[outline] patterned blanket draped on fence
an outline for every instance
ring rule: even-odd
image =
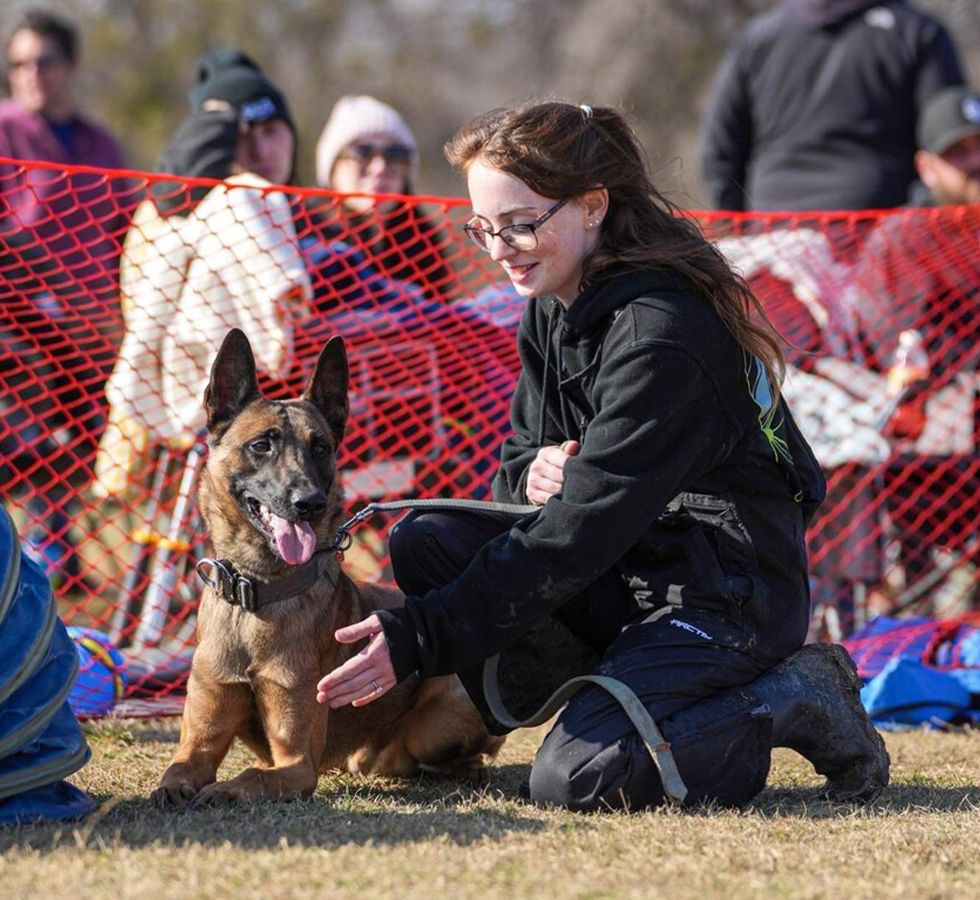
[[[466,200],[437,198],[380,198],[370,213],[353,214],[330,192],[271,187],[246,175],[221,183],[0,160],[0,491],[30,550],[52,578],[63,620],[102,641],[109,650],[90,656],[89,688],[108,691],[131,712],[167,710],[160,700],[180,694],[186,675],[198,592],[193,563],[206,552],[194,493],[203,458],[201,398],[213,354],[228,328],[241,326],[251,338],[265,391],[275,397],[298,394],[326,337],[343,334],[352,363],[351,420],[340,458],[349,509],[402,497],[488,497],[519,366],[514,339],[524,302],[503,282],[497,265],[465,240]],[[977,589],[980,462],[977,455],[980,304],[980,207],[881,212],[762,215],[694,214],[725,256],[743,274],[786,339],[789,375],[784,390],[829,479],[829,496],[808,534],[816,624],[835,635],[876,610],[961,614],[972,607]],[[355,578],[389,579],[385,518],[359,529],[346,563]]]

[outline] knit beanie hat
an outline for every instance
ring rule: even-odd
[[[384,133],[413,152],[410,177],[414,179],[418,169],[418,146],[413,134],[404,120],[394,108],[370,96],[364,95],[348,95],[340,98],[334,106],[318,141],[316,149],[316,169],[317,183],[322,186],[330,186],[332,170],[339,154],[349,145],[365,137]]]
[[[188,95],[193,110],[202,110],[207,100],[215,99],[225,101],[236,109],[240,118],[250,125],[277,118],[284,120],[296,136],[296,127],[283,94],[268,78],[258,65],[248,55],[237,49],[227,48],[207,53],[200,59],[197,82]]]

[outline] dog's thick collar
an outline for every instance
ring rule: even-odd
[[[286,577],[271,583],[260,582],[239,573],[232,563],[226,559],[203,558],[197,563],[196,570],[203,581],[212,588],[218,597],[233,605],[241,606],[245,611],[253,613],[266,606],[301,594],[326,576],[332,591],[339,576],[339,564],[331,571],[330,562],[336,559],[336,550],[330,549],[317,552],[311,559]]]

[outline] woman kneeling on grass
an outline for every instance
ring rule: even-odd
[[[861,706],[854,668],[842,647],[803,644],[810,615],[804,530],[825,489],[820,471],[778,391],[784,365],[779,344],[752,294],[690,218],[680,213],[652,186],[638,141],[619,111],[547,101],[489,113],[465,126],[447,146],[447,157],[465,173],[475,216],[465,230],[501,266],[528,303],[518,338],[523,367],[494,493],[498,501],[540,506],[533,514],[455,511],[411,513],[393,530],[390,548],[396,580],[408,596],[404,609],[388,610],[337,633],[340,641],[370,639],[362,652],[320,680],[318,698],[334,707],[368,703],[414,672],[426,676],[456,672],[496,733],[507,730],[491,713],[491,691],[504,696],[507,707],[527,712],[565,679],[589,667],[630,687],[671,744],[688,802],[744,803],[764,787],[772,746],[789,746],[810,759],[836,798],[869,799],[887,784],[888,754]],[[663,802],[666,793],[650,754],[616,698],[590,684],[570,699],[536,755],[528,787],[531,800],[579,810],[645,807]],[[483,662],[496,655],[497,681],[482,678]]]

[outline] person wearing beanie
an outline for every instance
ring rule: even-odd
[[[237,113],[240,131],[232,172],[252,172],[275,184],[292,183],[295,177],[297,142],[296,127],[284,95],[269,79],[251,57],[237,49],[227,48],[206,53],[199,62],[197,80],[188,96],[193,112],[232,110]]]
[[[156,162],[155,171],[185,178],[208,178],[221,180],[243,172],[251,172],[274,184],[294,183],[297,146],[296,127],[285,97],[249,56],[236,49],[222,49],[205,54],[199,62],[197,80],[187,95],[191,109]],[[177,214],[186,216],[210,189],[203,186],[185,190],[182,182],[156,181],[150,187],[152,199],[162,217]]]
[[[295,173],[296,129],[284,96],[250,57],[235,49],[208,52],[199,63],[197,81],[188,94],[191,110],[158,161],[157,171],[182,178],[223,179],[223,185],[190,187],[184,180],[158,179],[150,185],[150,197],[138,208],[123,248],[120,282],[127,332],[106,390],[111,417],[101,441],[95,465],[97,495],[110,496],[133,490],[133,473],[146,471],[146,459],[155,446],[188,447],[204,425],[201,401],[211,361],[229,327],[239,327],[250,336],[259,369],[269,377],[283,377],[294,363],[294,323],[308,314],[313,295],[308,271],[296,236],[292,198],[269,187],[291,182]]]
[[[315,204],[314,218],[326,239],[343,241],[362,253],[379,273],[393,280],[412,282],[422,288],[427,297],[447,299],[450,276],[439,249],[444,240],[436,226],[411,203],[394,200],[378,201],[375,195],[412,195],[420,159],[415,136],[401,115],[391,106],[369,95],[350,95],[339,98],[331,112],[316,146],[316,175],[318,185],[343,195],[339,204],[332,199]]]
[[[345,193],[386,194],[409,194],[418,169],[418,147],[414,136],[402,117],[394,108],[370,96],[343,96],[337,101],[320,136],[316,150],[316,171],[318,184]],[[344,202],[349,208],[362,212],[373,207],[373,199],[362,197],[347,197]]]

